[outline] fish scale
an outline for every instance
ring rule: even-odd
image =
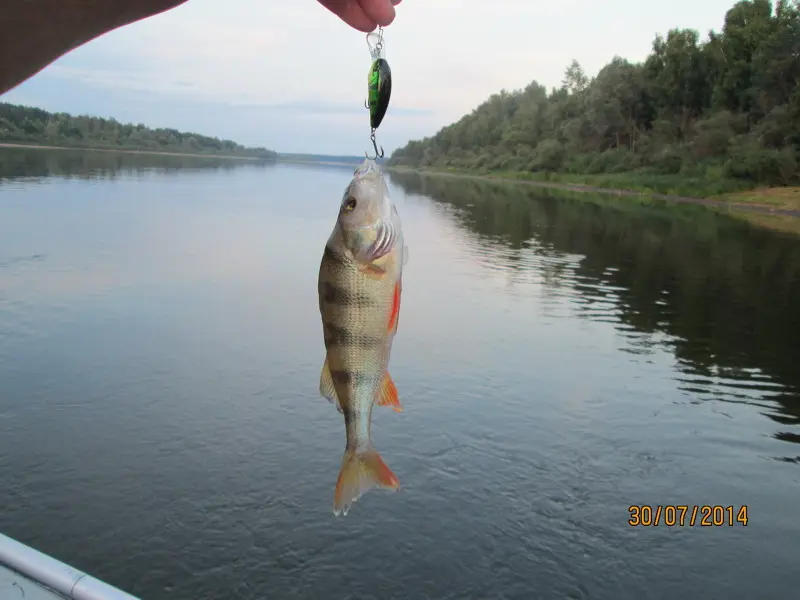
[[[392,309],[395,280],[387,276],[380,280],[371,279],[362,273],[355,262],[326,247],[320,270],[320,310],[322,315],[324,339],[327,352],[327,362],[339,407],[344,412],[367,413],[380,387],[388,365],[394,333],[389,332],[389,323]],[[390,254],[388,264],[394,262],[394,257]]]

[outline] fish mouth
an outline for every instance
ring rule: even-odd
[[[377,164],[374,160],[367,158],[354,170],[354,177],[358,179],[374,173],[380,173],[380,171]]]
[[[370,260],[376,260],[384,256],[390,252],[394,246],[397,235],[394,225],[391,223],[382,222],[378,227],[377,236],[375,242],[371,245],[367,251]]]

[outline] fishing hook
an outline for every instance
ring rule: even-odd
[[[373,130],[370,136],[370,140],[372,141],[375,152],[375,157],[370,157],[365,150],[365,155],[368,159],[375,160],[378,158],[384,158],[384,150],[382,145],[379,152],[378,148],[374,130]]]

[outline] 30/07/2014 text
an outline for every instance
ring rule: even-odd
[[[628,524],[635,527],[648,526],[687,527],[702,526],[700,527],[747,526],[748,522],[748,505],[646,505],[632,505],[628,507],[629,515]]]

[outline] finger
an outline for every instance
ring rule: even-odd
[[[390,2],[386,0],[358,0],[366,16],[379,25],[384,27],[390,25],[394,20],[396,13],[394,7],[395,4],[399,4],[400,0]]]
[[[367,15],[357,0],[320,0],[321,5],[322,4],[346,23],[350,26],[365,33],[372,31],[377,27],[378,23]]]

